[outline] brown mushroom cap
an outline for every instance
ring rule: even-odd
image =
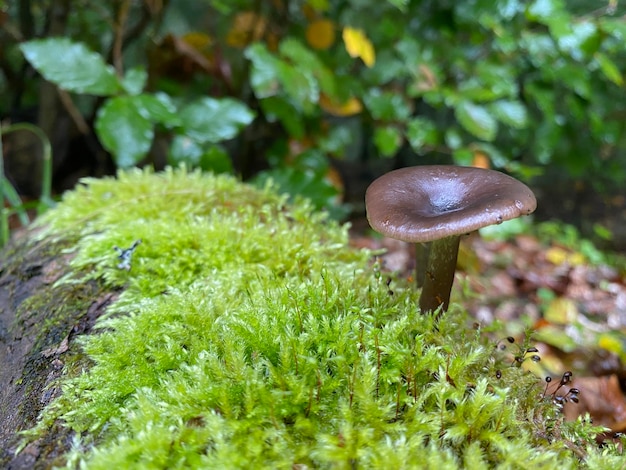
[[[367,190],[365,200],[368,221],[374,230],[389,237],[409,242],[427,242],[450,236],[466,234],[481,228],[532,213],[536,208],[536,198],[527,186],[515,179],[497,171],[478,168],[447,165],[409,167],[392,171],[375,180]]]

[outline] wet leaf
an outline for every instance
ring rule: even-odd
[[[392,121],[403,121],[408,119],[411,113],[410,106],[401,94],[388,91],[383,91],[377,88],[373,88],[364,98],[364,101],[373,118],[377,120]]]
[[[530,19],[537,20],[548,20],[552,18],[558,11],[562,9],[563,5],[562,0],[535,0],[530,3],[527,9],[527,15]]]
[[[522,129],[526,127],[528,118],[526,107],[520,101],[500,100],[491,104],[489,108],[495,117],[503,123],[516,129]]]
[[[624,81],[623,77],[621,72],[615,63],[608,57],[604,54],[597,52],[594,57],[600,66],[600,68],[603,73],[610,81],[619,86],[623,85]]]
[[[279,96],[272,96],[261,101],[261,106],[264,112],[265,117],[271,122],[280,121],[292,137],[298,138],[302,138],[305,133],[304,125],[302,116],[290,101],[288,101]]]
[[[250,81],[256,96],[261,99],[276,95],[280,89],[280,84],[278,76],[278,60],[263,44],[257,43],[247,48],[244,55],[252,62],[252,67]]]
[[[35,40],[20,44],[22,52],[31,65],[47,79],[66,91],[102,96],[113,95],[121,89],[120,84],[113,68],[105,62],[101,55],[89,50],[84,44],[72,41],[66,38],[52,38],[41,40]]]
[[[393,126],[385,126],[381,127],[376,127],[374,134],[374,142],[382,157],[391,157],[395,155],[402,143],[402,135],[399,129]]]
[[[133,97],[132,101],[137,107],[138,112],[154,123],[159,123],[171,128],[180,125],[181,121],[177,113],[176,108],[167,95],[161,94],[142,94]]]
[[[491,141],[495,139],[498,127],[497,122],[493,116],[491,115],[486,107],[467,101],[463,101],[456,106],[455,113],[457,119],[463,128],[480,139],[487,141]]]
[[[439,142],[439,138],[436,126],[431,120],[420,117],[412,119],[408,122],[406,133],[406,137],[413,150],[418,151],[422,150],[424,146],[435,145]]]
[[[118,96],[110,99],[99,109],[95,124],[97,134],[102,144],[112,155],[118,167],[125,168],[137,165],[147,154],[151,146],[154,136],[153,123],[147,114],[142,113],[136,96]]]
[[[142,67],[136,67],[127,71],[123,79],[121,84],[124,89],[128,94],[135,95],[140,94],[143,90],[146,84],[147,78],[147,71]]]
[[[211,142],[215,143],[235,137],[244,127],[251,123],[255,115],[246,105],[236,100],[228,98],[220,99],[206,97],[195,101],[183,108],[180,112],[181,121],[187,135],[201,142]]]

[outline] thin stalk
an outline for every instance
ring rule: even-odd
[[[430,252],[430,243],[415,243],[415,262],[416,260],[415,274],[416,286],[419,288],[423,287],[428,260]]]
[[[431,242],[430,253],[424,279],[424,283],[419,301],[419,305],[422,313],[432,312],[441,307],[441,312],[447,311],[456,267],[460,237],[458,236],[452,236]]]

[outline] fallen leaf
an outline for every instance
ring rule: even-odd
[[[549,322],[554,324],[567,325],[575,323],[579,314],[578,309],[575,302],[569,298],[559,297],[551,300],[544,314],[544,318]]]
[[[564,411],[567,420],[574,420],[588,412],[592,418],[594,425],[606,426],[615,431],[616,424],[626,422],[626,399],[623,394],[619,385],[619,381],[616,375],[611,375],[602,377],[585,377],[575,378],[567,387],[563,387],[563,394],[567,394],[570,387],[578,388],[580,392],[578,396],[580,403],[574,403],[570,401],[565,404]]]
[[[67,335],[61,342],[57,347],[49,348],[42,351],[41,354],[42,356],[47,358],[52,356],[61,354],[65,352],[69,349],[69,335]]]

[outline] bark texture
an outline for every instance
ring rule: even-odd
[[[56,285],[56,281],[69,272],[69,257],[61,253],[64,247],[44,241],[32,242],[28,232],[15,239],[0,254],[0,469],[46,469],[63,463],[62,456],[68,449],[72,438],[70,431],[54,423],[44,436],[16,453],[22,439],[20,432],[34,427],[41,410],[60,393],[55,381],[66,371],[78,368],[85,361],[74,341],[76,335],[89,332],[98,317],[115,297],[113,293],[102,292],[96,283]]]

